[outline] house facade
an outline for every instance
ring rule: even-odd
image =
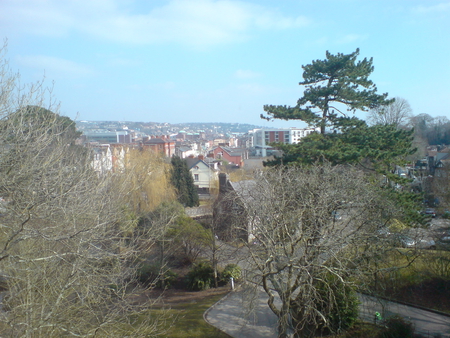
[[[187,163],[189,169],[194,179],[194,184],[197,188],[200,195],[204,194],[206,195],[210,194],[211,190],[216,186],[217,176],[217,171],[213,169],[204,161],[200,158],[195,158],[189,157],[185,159]]]
[[[231,148],[222,146],[218,146],[213,148],[210,154],[212,154],[214,159],[219,160],[224,160],[239,167],[244,167],[244,161],[249,157],[247,149],[241,148]]]
[[[171,140],[169,136],[164,135],[160,137],[152,137],[148,139],[143,140],[142,147],[145,149],[150,149],[156,152],[162,153],[167,157],[171,158],[170,157],[174,156],[175,152],[175,141]]]

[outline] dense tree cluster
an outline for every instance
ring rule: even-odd
[[[199,205],[199,199],[198,195],[197,188],[194,184],[194,180],[190,172],[186,161],[177,156],[173,156],[171,160],[172,167],[171,172],[171,181],[176,190],[177,196],[179,202],[186,207],[193,207]]]
[[[450,145],[450,122],[447,117],[443,116],[432,117],[427,114],[420,114],[415,116],[411,117],[409,127],[414,128],[416,137],[424,141],[424,144],[431,145]]]

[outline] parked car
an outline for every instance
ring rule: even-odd
[[[384,238],[388,238],[391,234],[391,233],[387,227],[380,227],[376,232],[378,236]]]
[[[440,241],[446,243],[450,243],[450,236],[445,236],[441,238],[440,237]]]
[[[400,246],[404,248],[411,248],[415,247],[416,243],[416,241],[409,237],[405,235],[401,235],[401,234],[396,236],[396,241],[395,239],[396,245]]]
[[[405,248],[427,249],[435,250],[436,248],[436,244],[434,240],[430,239],[422,239],[416,240],[406,235],[402,234],[399,234],[395,236],[395,245]]]
[[[427,215],[428,215],[434,218],[436,217],[436,212],[434,208],[427,208],[424,210],[424,214]]]

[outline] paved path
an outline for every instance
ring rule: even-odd
[[[241,290],[240,291],[232,292],[207,311],[204,318],[211,324],[235,338],[254,338],[258,337],[269,338],[276,338],[276,317],[267,306],[267,296],[264,291],[259,290],[257,294],[252,296]],[[361,296],[362,305],[360,317],[367,321],[373,321],[375,312],[378,311],[386,318],[395,314],[399,314],[415,324],[416,328],[416,333],[420,333],[426,337],[433,337],[438,336],[442,338],[450,338],[450,317],[396,303],[378,300],[372,297],[365,296]],[[254,304],[254,309],[250,314],[245,305],[251,302]]]
[[[252,296],[241,290],[240,291],[232,292],[212,307],[208,311],[205,315],[205,319],[212,325],[231,336],[237,338],[277,338],[276,327],[277,318],[267,306],[267,297],[264,291],[260,290],[256,296]],[[254,310],[250,312],[243,304],[254,303]]]
[[[434,337],[440,335],[439,337],[446,338],[450,337],[450,317],[432,312],[393,302],[390,302],[372,297],[362,295],[360,298],[362,305],[360,308],[360,318],[367,321],[373,321],[375,311],[378,311],[385,318],[398,314],[415,324],[416,329],[416,333],[422,334],[426,337]]]

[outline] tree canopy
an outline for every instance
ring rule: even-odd
[[[65,139],[66,142],[73,143],[82,133],[76,130],[76,123],[68,117],[61,115],[43,107],[36,105],[27,105],[18,109],[13,113],[9,114],[7,118],[2,123],[1,128],[5,130],[7,128],[9,137],[16,136],[38,139],[43,133],[50,135],[50,134],[59,139]],[[16,142],[10,138],[9,142]]]
[[[379,106],[374,108],[369,111],[368,118],[369,123],[373,125],[377,124],[381,124],[386,125],[392,124],[398,127],[404,126],[408,121],[411,117],[412,110],[407,100],[399,97],[396,97],[393,102],[387,105],[383,106]]]
[[[92,166],[92,155],[87,148],[72,144],[76,137],[75,125],[70,119],[59,115],[51,103],[46,104],[48,92],[43,86],[21,85],[17,75],[9,70],[6,61],[2,59],[0,46],[0,205],[2,216],[0,230],[0,278],[6,294],[2,301],[2,314],[0,318],[0,330],[4,337],[122,337],[126,336],[145,337],[157,335],[160,326],[156,323],[158,316],[149,315],[150,300],[137,305],[135,296],[141,290],[136,282],[136,261],[154,243],[148,238],[156,238],[159,229],[150,228],[145,232],[125,231],[132,228],[133,221],[124,212],[124,198],[130,190],[129,184],[121,180],[115,181],[113,177],[124,173],[113,173],[99,176]]]
[[[292,107],[277,105],[264,105],[264,111],[269,115],[260,117],[270,120],[271,118],[289,120],[294,119],[305,121],[309,126],[319,127],[322,134],[324,134],[327,126],[333,127],[342,117],[346,117],[345,109],[353,113],[357,110],[366,110],[390,103],[387,99],[387,93],[377,95],[377,86],[368,78],[374,69],[372,58],[358,61],[359,49],[352,53],[348,54],[339,53],[334,55],[327,51],[325,60],[315,60],[310,64],[303,66],[303,81],[298,84],[305,87],[303,95],[297,102],[296,106]]]
[[[370,239],[375,237],[379,217],[387,208],[387,202],[379,193],[379,187],[371,184],[360,170],[350,166],[333,166],[327,163],[308,166],[293,166],[281,168],[270,168],[260,173],[251,184],[240,183],[245,195],[245,218],[244,231],[250,225],[257,245],[253,244],[248,245],[250,263],[246,277],[253,281],[260,281],[269,298],[268,305],[278,318],[278,337],[288,337],[287,330],[290,325],[294,329],[294,337],[315,337],[320,332],[330,331],[335,333],[349,325],[357,317],[353,299],[351,277],[360,275],[364,271],[363,264],[354,264],[355,256],[348,253],[353,249],[360,248]],[[373,254],[365,251],[366,256]],[[277,294],[280,301],[276,301]],[[336,318],[340,325],[336,325]]]
[[[177,194],[178,201],[186,207],[193,207],[199,205],[199,199],[197,190],[192,176],[187,165],[186,161],[177,156],[173,156],[171,160],[172,167],[171,174],[171,181],[176,190]]]
[[[414,151],[411,147],[413,136],[413,131],[409,130],[398,129],[393,125],[379,125],[369,126],[362,120],[354,118],[342,118],[336,126],[342,131],[338,133],[320,134],[314,133],[305,137],[297,144],[277,144],[277,147],[284,151],[284,156],[273,161],[266,162],[266,164],[273,166],[281,163],[285,164],[294,163],[311,164],[318,161],[322,161],[326,160],[335,165],[340,164],[353,164],[384,173],[389,171],[405,157]]]
[[[340,129],[341,133],[311,134],[305,137],[297,144],[280,144],[276,146],[283,151],[283,156],[264,163],[268,166],[289,165],[311,165],[318,162],[336,165],[348,164],[358,167],[374,177],[378,183],[385,187],[386,198],[392,199],[398,206],[398,218],[413,224],[424,223],[424,219],[418,212],[421,208],[419,204],[422,196],[403,188],[409,184],[408,179],[400,177],[394,173],[397,166],[405,163],[407,157],[416,151],[412,146],[413,137],[413,130],[398,129],[395,125],[377,125],[369,126],[362,120],[353,117],[340,119],[337,125]]]

